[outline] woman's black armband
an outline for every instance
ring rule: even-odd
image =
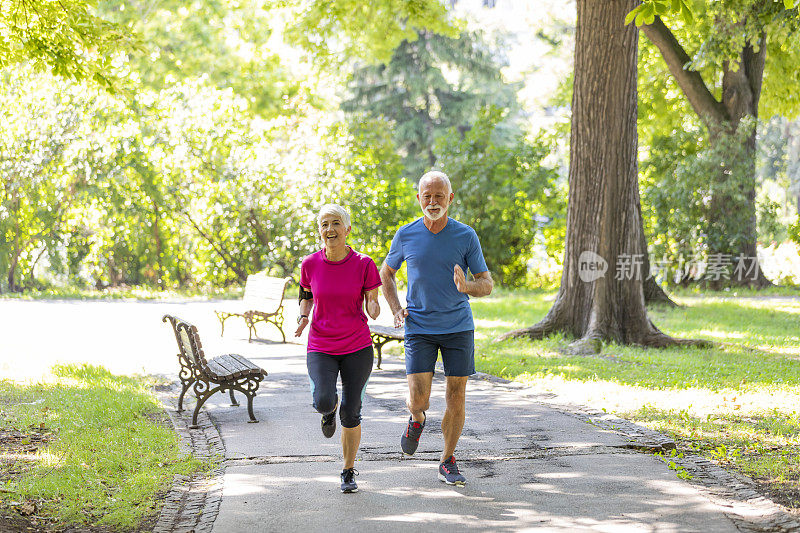
[[[305,290],[301,285],[299,288],[299,302],[301,302],[304,300],[313,299],[313,295],[311,291]]]

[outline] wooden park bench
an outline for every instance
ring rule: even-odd
[[[397,341],[402,342],[404,339],[404,328],[397,328],[378,325],[374,324],[369,325],[371,339],[378,355],[377,368],[380,369],[382,360],[382,349],[383,345],[391,341]]]
[[[249,423],[258,422],[253,413],[253,400],[261,382],[268,373],[239,354],[226,354],[207,360],[204,354],[196,326],[174,316],[166,314],[161,321],[170,321],[179,349],[178,358],[180,365],[179,377],[182,387],[178,402],[178,412],[183,411],[183,398],[191,386],[197,398],[190,428],[194,429],[198,427],[197,422],[198,413],[203,404],[215,393],[229,391],[232,406],[240,406],[234,396],[234,390],[241,392],[248,398]]]
[[[258,322],[270,322],[280,330],[284,344],[286,339],[283,329],[283,300],[286,289],[292,278],[276,278],[267,276],[263,274],[254,274],[247,277],[243,299],[238,302],[231,302],[215,312],[221,324],[221,335],[224,335],[224,324],[227,319],[233,316],[238,316],[244,318],[249,330],[249,342],[256,333],[255,326]]]

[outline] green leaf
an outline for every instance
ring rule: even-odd
[[[636,20],[636,25],[640,26],[643,24],[650,24],[654,21],[655,15],[655,9],[653,4],[642,4],[641,8],[641,12],[637,15]]]
[[[687,0],[680,0],[682,4],[681,14],[683,19],[686,24],[692,24],[694,20],[693,15],[691,9],[686,1]]]
[[[624,23],[626,25],[630,24],[634,19],[643,6],[639,5],[628,13],[625,18]]]
[[[681,1],[679,0],[672,0],[671,10],[676,13],[680,11],[681,9]]]
[[[784,0],[784,4],[786,9],[790,9],[794,8],[795,4],[795,0]]]

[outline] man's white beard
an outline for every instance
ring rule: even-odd
[[[428,218],[433,221],[435,221],[443,217],[446,211],[442,206],[438,206],[438,212],[431,212],[430,209],[431,205],[423,209],[423,214]]]

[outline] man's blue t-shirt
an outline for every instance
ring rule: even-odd
[[[466,275],[468,268],[473,274],[488,271],[476,232],[471,227],[449,218],[444,229],[436,234],[430,232],[421,218],[400,228],[394,237],[385,263],[394,270],[399,270],[404,260],[407,264],[408,284],[405,329],[406,334],[444,334],[472,330],[474,326],[468,295],[458,292],[453,279],[454,265],[458,264]]]

